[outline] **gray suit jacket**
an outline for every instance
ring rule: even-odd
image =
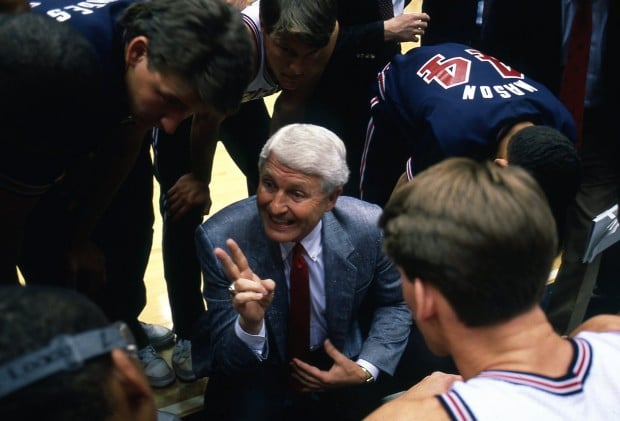
[[[326,316],[329,338],[339,351],[351,358],[358,357],[368,361],[384,372],[393,374],[406,345],[411,323],[411,315],[403,299],[400,277],[395,267],[382,251],[382,234],[376,222],[382,210],[377,206],[349,197],[340,197],[334,209],[323,216],[322,239],[325,272]],[[287,364],[286,338],[288,314],[288,293],[279,244],[266,238],[254,196],[231,205],[212,216],[196,230],[196,246],[204,277],[204,294],[208,310],[198,324],[192,343],[193,370],[200,376],[241,374],[262,362],[235,334],[234,325],[237,315],[232,306],[227,288],[230,282],[213,252],[214,246],[226,249],[225,242],[230,237],[237,242],[246,256],[253,271],[263,279],[272,278],[276,284],[274,299],[265,317],[268,338],[277,349],[268,349],[267,359],[273,364]],[[370,324],[364,329],[364,319]]]

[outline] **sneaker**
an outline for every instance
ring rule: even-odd
[[[138,353],[138,357],[142,364],[144,371],[149,383],[153,387],[164,387],[169,385],[174,382],[176,377],[174,372],[167,363],[155,350],[151,344],[137,351]]]
[[[162,349],[171,346],[174,340],[174,332],[164,326],[159,325],[140,322],[141,325],[148,337],[151,345],[156,349]]]
[[[191,341],[186,339],[178,339],[174,347],[172,355],[172,366],[178,378],[183,381],[188,382],[196,380],[196,376],[192,370],[191,347]]]

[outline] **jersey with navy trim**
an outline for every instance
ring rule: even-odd
[[[126,93],[124,77],[124,48],[121,29],[117,24],[117,20],[122,11],[137,0],[86,0],[82,1],[60,0],[42,0],[31,3],[32,11],[38,13],[46,15],[64,24],[68,24],[88,40],[94,47],[102,66],[104,92],[106,96],[106,107],[102,107],[111,115],[106,116],[116,123],[125,119],[129,114],[129,107]]]
[[[258,58],[258,70],[256,76],[250,83],[246,89],[242,97],[242,102],[246,102],[255,99],[259,99],[275,93],[281,89],[275,80],[270,74],[267,68],[263,33],[260,28],[259,11],[259,0],[257,0],[242,11],[242,17],[244,22],[252,32],[257,50]]]
[[[530,121],[556,128],[574,142],[575,136],[574,122],[570,114],[556,97],[544,86],[496,59],[468,46],[454,43],[415,48],[402,55],[398,55],[378,74],[371,102],[371,113],[362,160],[360,188],[365,191],[368,184],[385,184],[386,171],[395,166],[398,170],[396,177],[404,172],[406,159],[411,156],[414,174],[447,157],[464,156],[481,159],[494,157],[500,132],[519,121]]]
[[[620,420],[620,332],[582,332],[571,340],[574,351],[574,357],[565,375],[557,378],[553,378],[532,373],[500,370],[486,371],[465,382],[455,382],[447,393],[437,396],[452,420],[581,420]]]

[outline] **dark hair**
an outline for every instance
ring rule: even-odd
[[[90,149],[86,130],[95,126],[94,122],[98,114],[97,108],[100,102],[100,65],[92,45],[68,25],[64,25],[49,17],[33,13],[0,14],[0,126],[3,130],[0,160],[0,172],[20,182],[33,185],[50,183],[80,154]],[[61,130],[60,134],[54,135],[53,130]]]
[[[0,363],[1,364],[45,346],[55,337],[60,334],[72,334],[106,326],[109,322],[102,311],[93,303],[80,293],[68,289],[38,286],[1,286],[0,291]],[[108,401],[107,379],[111,372],[112,366],[110,355],[106,354],[87,361],[79,370],[57,373],[23,388],[0,399],[0,413],[4,419],[87,420],[96,421],[108,419],[113,408],[112,403]]]
[[[28,0],[0,0],[0,13],[6,13],[23,12],[31,10],[30,4]]]
[[[536,181],[524,170],[516,166],[501,168],[489,161],[478,162],[469,158],[460,157],[447,159],[421,172],[408,183],[397,189],[386,205],[379,223],[385,232],[384,246],[387,253],[413,283],[418,278],[435,286],[446,298],[462,322],[469,326],[487,326],[507,320],[531,308],[540,302],[556,253],[557,242],[554,222],[545,198]]]
[[[179,76],[194,86],[201,100],[225,114],[235,111],[239,106],[242,95],[250,80],[252,50],[248,34],[239,11],[222,0],[151,0],[146,2],[135,3],[128,7],[120,16],[119,23],[125,30],[125,38],[127,42],[138,36],[146,36],[149,41],[147,47],[149,69],[164,73],[169,72]]]
[[[272,38],[281,38],[287,36],[294,36],[307,45],[317,48],[321,48],[327,45],[335,27],[338,8],[336,0],[314,0],[310,1],[288,0],[261,0],[259,6],[261,24]]]
[[[524,128],[515,133],[509,141],[507,149],[507,159],[511,165],[518,165],[527,170],[539,184],[546,196],[556,223],[559,241],[558,245],[561,249],[566,222],[566,211],[569,204],[574,200],[582,179],[582,166],[580,158],[574,145],[567,137],[557,130],[548,126],[536,125]]]

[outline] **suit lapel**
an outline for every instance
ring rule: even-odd
[[[327,212],[323,218],[322,241],[325,276],[326,316],[329,338],[338,349],[342,349],[344,344],[350,323],[350,318],[354,299],[357,273],[357,269],[349,258],[355,250],[349,239],[349,235],[342,227],[331,212]]]
[[[338,349],[343,348],[348,330],[354,299],[357,275],[358,271],[355,265],[351,262],[350,257],[355,251],[347,233],[333,215],[331,211],[323,216],[322,241],[325,274],[326,318],[329,338]],[[256,273],[263,279],[269,278],[274,280],[276,284],[273,302],[267,311],[266,315],[270,329],[269,333],[273,338],[280,358],[286,359],[286,334],[288,326],[289,308],[288,289],[284,273],[284,268],[279,245],[267,239],[261,226],[261,231],[256,233],[254,249],[262,251],[252,257],[249,262],[252,267],[263,267],[264,273]]]

